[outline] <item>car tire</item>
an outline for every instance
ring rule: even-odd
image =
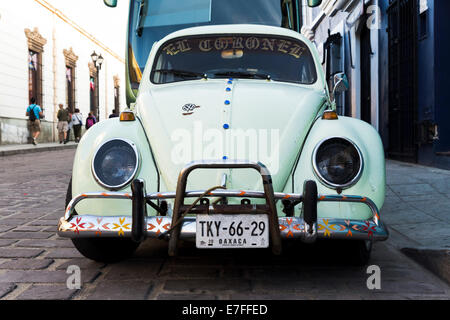
[[[112,263],[121,261],[131,257],[140,244],[137,243],[128,238],[73,238],[72,241],[76,249],[86,258],[99,262]]]
[[[113,262],[117,262],[131,257],[140,244],[135,242],[129,238],[71,238],[72,242],[77,250],[85,257],[94,261],[110,263]],[[70,179],[69,185],[67,190],[66,199],[66,208],[72,197],[72,179]],[[73,214],[76,214],[75,209]]]
[[[370,260],[373,242],[372,240],[350,240],[347,244],[347,248],[349,256],[349,261],[352,265],[359,266],[364,266],[368,264]]]

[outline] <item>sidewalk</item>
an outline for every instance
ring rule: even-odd
[[[388,224],[390,234],[389,242],[404,253],[429,269],[450,283],[450,171],[402,162],[388,160],[386,164],[386,175],[387,181],[386,200],[381,212],[381,219]]]
[[[50,151],[54,150],[69,149],[73,149],[77,147],[77,144],[72,141],[64,145],[57,142],[47,143],[38,143],[36,146],[32,144],[5,145],[0,145],[0,156],[4,156],[20,154],[36,152]]]

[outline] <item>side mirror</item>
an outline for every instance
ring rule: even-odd
[[[334,82],[333,95],[337,92],[343,92],[349,89],[349,85],[346,74],[344,73],[338,73],[334,75]]]
[[[104,4],[109,7],[116,7],[117,5],[117,0],[104,0]]]
[[[308,7],[316,7],[320,5],[321,5],[322,1],[323,0],[308,0]]]

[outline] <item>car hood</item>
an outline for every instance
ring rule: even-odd
[[[179,172],[189,162],[199,160],[233,159],[259,161],[265,164],[271,172],[274,190],[281,191],[285,185],[307,133],[325,99],[324,93],[301,85],[262,80],[238,79],[214,79],[210,80],[187,81],[153,86],[148,90],[142,90],[137,100],[137,113],[142,122],[148,137],[164,185],[162,189],[175,190]],[[227,189],[238,189],[262,190],[261,179],[256,171],[248,169],[218,170],[207,169],[193,171],[188,180],[188,190],[206,189],[221,184],[223,174],[227,174]]]

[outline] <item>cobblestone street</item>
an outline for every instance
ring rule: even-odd
[[[282,256],[274,257],[269,250],[236,251],[196,250],[195,244],[184,243],[177,258],[168,258],[167,253],[167,242],[158,240],[147,240],[140,247],[133,258],[116,264],[102,264],[83,258],[74,248],[70,240],[60,238],[56,233],[57,222],[64,212],[64,202],[75,149],[0,157],[0,298],[5,300],[28,299],[201,299],[450,299],[449,286],[427,270],[401,253],[391,240],[374,244],[371,263],[381,268],[381,290],[369,290],[366,285],[367,277],[366,268],[346,265],[341,258],[343,253],[336,244],[320,243],[310,246],[294,243],[286,243]],[[72,264],[81,267],[82,289],[68,289],[66,283],[68,276],[66,268]],[[399,190],[394,187],[388,191],[388,199],[396,197]],[[414,205],[414,214],[420,215],[420,203],[416,201],[407,205]],[[404,210],[391,206],[386,209],[399,211],[400,215],[405,216]],[[408,232],[408,225],[402,228],[398,226],[400,231]],[[428,241],[426,237],[421,237],[424,243]],[[404,176],[401,183],[408,183]],[[394,218],[385,221],[395,223]]]

